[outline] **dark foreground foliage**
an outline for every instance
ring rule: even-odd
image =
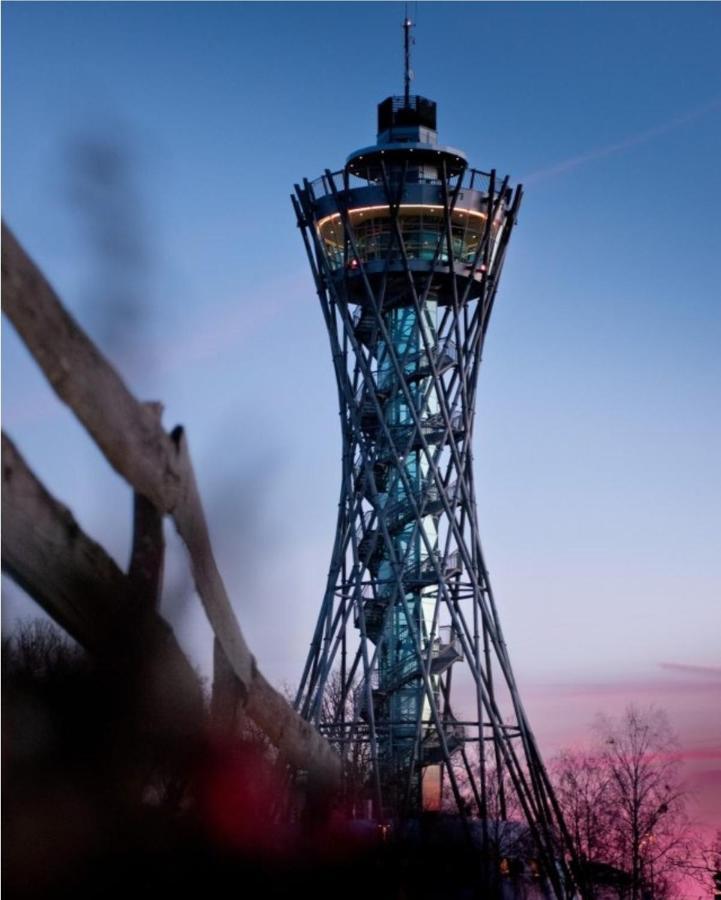
[[[349,823],[336,815],[328,804],[303,802],[291,793],[287,774],[256,736],[230,737],[212,729],[209,717],[192,725],[157,711],[149,717],[134,663],[115,659],[101,665],[67,642],[52,627],[36,625],[3,642],[3,886],[5,899],[62,898],[215,897],[227,894],[250,897],[467,898],[479,896],[479,858],[441,816],[420,821],[411,839],[396,840],[369,823]]]

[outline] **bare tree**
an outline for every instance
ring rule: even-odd
[[[332,728],[332,735],[328,738],[331,748],[335,750],[341,758],[343,767],[344,795],[347,813],[352,817],[363,818],[369,791],[371,772],[370,746],[367,742],[347,739],[356,719],[356,696],[361,687],[361,681],[344,686],[342,675],[338,668],[330,673],[322,701],[321,721]]]
[[[610,849],[617,865],[631,876],[630,897],[637,900],[647,891],[653,898],[668,896],[688,857],[691,834],[685,809],[686,795],[682,787],[678,755],[678,742],[663,711],[653,708],[642,710],[630,705],[618,720],[600,716],[596,724],[597,733],[603,742],[602,761],[609,780],[609,798],[614,818],[609,836]]]
[[[594,726],[595,744],[589,752],[563,751],[551,766],[556,786],[556,792],[582,867],[588,897],[615,896],[632,900],[661,900],[672,897],[681,879],[691,877],[701,880],[709,875],[700,862],[704,849],[702,839],[692,826],[686,811],[687,793],[684,788],[677,739],[663,710],[652,707],[643,710],[630,704],[619,718],[598,715]]]
[[[713,845],[710,849],[709,860],[709,869],[714,889],[714,900],[721,900],[721,829],[716,834]]]
[[[556,796],[563,809],[565,821],[572,839],[579,860],[597,860],[603,858],[606,852],[608,835],[613,819],[610,798],[610,776],[607,767],[599,764],[599,757],[590,754],[567,749],[562,751],[551,763],[551,773],[556,785]]]

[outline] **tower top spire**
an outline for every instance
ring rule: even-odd
[[[404,35],[404,104],[407,109],[410,104],[410,84],[413,77],[413,72],[411,68],[411,47],[414,41],[411,32],[413,25],[408,13],[408,5],[406,2],[405,7],[405,13],[403,25]]]

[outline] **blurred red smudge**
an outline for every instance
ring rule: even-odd
[[[210,744],[198,774],[198,806],[201,819],[211,838],[218,846],[251,856],[274,854],[280,851],[280,837],[277,821],[278,810],[284,807],[285,788],[279,772],[264,757],[262,750],[248,743]]]

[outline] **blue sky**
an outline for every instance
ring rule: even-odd
[[[475,452],[479,509],[487,560],[512,657],[522,685],[644,679],[685,678],[659,664],[719,666],[721,510],[721,308],[719,269],[721,250],[721,7],[711,3],[478,4],[421,3],[416,14],[415,90],[438,101],[441,141],[463,148],[476,168],[497,168],[528,185],[487,342],[480,383]],[[294,682],[300,672],[328,570],[340,476],[340,439],[330,354],[288,197],[294,181],[340,167],[349,152],[374,140],[376,103],[402,88],[401,4],[4,3],[3,7],[3,215],[75,313],[113,360],[140,398],[164,400],[167,426],[185,423],[226,582],[251,645],[272,680]],[[4,426],[50,489],[73,508],[81,524],[124,564],[130,535],[131,496],[71,417],[54,398],[7,325],[3,337]],[[127,266],[114,269],[118,290],[135,299],[132,329],[109,331],[108,261],[93,243],[93,208],[125,225],[134,245]],[[171,533],[168,609],[195,658],[207,669],[211,640],[198,607],[182,602],[184,558]],[[90,195],[80,146],[116,147],[124,172],[118,191]],[[31,606],[8,588],[4,625],[31,614]]]

